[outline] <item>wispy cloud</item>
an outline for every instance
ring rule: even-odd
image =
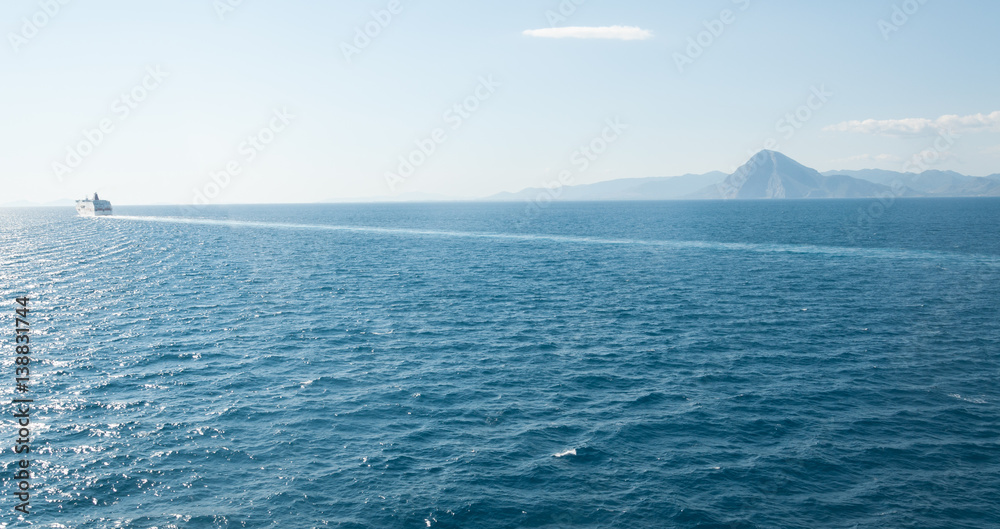
[[[543,38],[562,38],[595,39],[640,40],[646,40],[652,38],[652,32],[635,26],[609,26],[607,27],[567,27],[526,30],[522,33],[527,36]]]
[[[877,120],[873,119],[848,121],[826,127],[826,131],[851,132],[892,136],[921,136],[938,134],[946,131],[955,134],[982,132],[1000,132],[1000,110],[989,114],[975,114],[966,116],[950,115],[942,116],[936,119],[918,118],[913,118],[889,120]]]

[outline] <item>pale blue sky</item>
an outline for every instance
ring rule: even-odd
[[[560,0],[446,1],[404,0],[384,29],[348,61],[342,50],[389,0],[324,2],[246,0],[220,18],[216,7],[228,0],[125,1],[110,0],[6,0],[0,8],[0,28],[5,36],[0,55],[0,177],[4,192],[0,201],[71,199],[96,189],[117,204],[188,203],[207,189],[214,203],[300,202],[401,193],[430,193],[474,197],[547,184],[563,170],[573,170],[573,183],[733,169],[773,137],[779,151],[820,170],[876,167],[899,170],[916,154],[933,147],[938,134],[947,129],[959,135],[930,159],[929,167],[979,175],[1000,172],[1000,114],[1000,68],[999,3],[990,1],[847,0],[836,2],[777,0],[655,1],[585,0],[558,27],[636,27],[652,36],[635,40],[534,37],[523,32],[551,27],[547,12],[558,11]],[[572,162],[575,150],[602,134],[610,118],[629,126],[584,172]],[[732,12],[720,35],[680,72],[676,57],[727,8]],[[434,152],[391,189],[385,176],[438,128]],[[104,119],[111,130],[74,169],[67,148],[76,149]],[[892,22],[893,5],[918,9],[886,39],[878,21]],[[147,96],[125,115],[119,96],[135,89]],[[209,175],[228,166],[239,169],[216,191]],[[796,109],[809,118],[796,129],[778,121]],[[462,116],[445,112],[468,99],[477,109]],[[243,142],[270,126],[260,148]],[[46,22],[33,36],[23,17]],[[60,7],[55,15],[38,15],[49,2]],[[484,78],[500,85],[478,89]],[[157,67],[166,78],[148,77]]]

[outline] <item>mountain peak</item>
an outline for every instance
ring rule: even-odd
[[[754,155],[722,184],[722,193],[724,198],[799,198],[808,195],[808,190],[820,187],[824,177],[816,171],[800,164],[780,152],[764,149]]]
[[[747,163],[751,163],[755,160],[769,159],[771,162],[778,163],[790,163],[796,166],[808,169],[810,169],[786,155],[778,151],[763,149],[756,153]]]
[[[805,166],[779,152],[765,149],[760,151],[716,188],[717,195],[722,198],[737,199],[825,198],[847,196],[870,196],[877,192],[881,186],[852,178],[836,178],[824,176],[816,170]]]

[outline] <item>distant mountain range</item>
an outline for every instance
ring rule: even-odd
[[[68,199],[62,199],[58,200],[42,203],[32,202],[23,200],[8,202],[0,204],[0,207],[71,207],[75,206],[75,201]]]
[[[707,187],[719,184],[729,176],[722,172],[711,172],[704,174],[689,174],[673,177],[657,177],[621,179],[582,185],[564,186],[556,190],[545,188],[528,188],[515,193],[505,192],[482,199],[486,201],[533,201],[542,196],[561,201],[613,201],[636,200],[673,200],[689,198]]]
[[[1000,182],[1000,174],[996,174],[985,177],[973,177],[950,171],[926,171],[922,173],[903,173],[881,170],[862,170],[858,171],[843,171],[827,172],[823,175],[839,174],[884,185],[892,185],[896,182],[922,195],[929,196],[1000,196],[997,189]]]
[[[713,172],[700,175],[687,174],[683,176],[621,179],[585,185],[566,186],[554,191],[544,188],[530,188],[514,193],[502,193],[483,199],[489,201],[535,201],[541,196],[563,201],[614,201],[637,200],[845,198],[903,197],[943,197],[1000,196],[1000,175],[973,177],[949,171],[928,171],[921,173],[906,173],[883,170],[833,171],[822,173],[807,167],[778,152],[765,150],[758,153],[732,174]]]
[[[321,203],[333,204],[340,203],[351,203],[398,202],[402,203],[409,202],[444,202],[465,201],[471,199],[451,196],[442,194],[417,192],[407,192],[396,195],[388,196],[376,196],[327,199]]]

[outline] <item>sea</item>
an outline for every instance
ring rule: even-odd
[[[2,399],[0,528],[642,528],[1000,528],[1000,198],[492,204],[483,203],[140,207],[117,206],[111,218],[79,218],[71,208],[0,209],[0,395]],[[16,326],[29,326],[31,374],[16,386]],[[31,399],[29,431],[21,432],[14,399]],[[29,515],[17,509],[22,480],[29,488]],[[16,323],[19,296],[28,298],[27,323]],[[21,460],[30,464],[30,479],[19,479]]]

